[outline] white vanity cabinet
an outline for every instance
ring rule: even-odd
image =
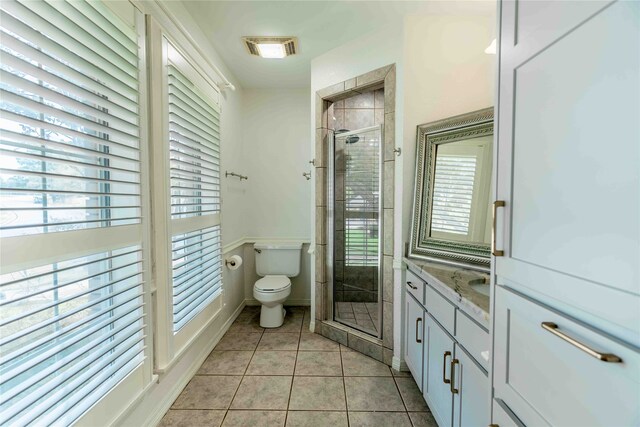
[[[406,275],[404,355],[405,360],[433,415],[440,427],[465,427],[488,426],[490,419],[490,389],[486,367],[488,362],[482,357],[482,353],[488,353],[489,345],[488,331],[475,322],[452,301],[438,290],[408,270]],[[416,295],[424,299],[416,300]]]
[[[454,352],[454,340],[434,319],[432,315],[428,313],[425,322],[425,341],[426,347],[423,374],[423,395],[435,419],[440,427],[452,426],[452,414],[453,398],[451,390],[451,369]]]
[[[423,388],[422,377],[423,379],[423,359],[424,337],[424,311],[421,305],[411,294],[407,293],[405,304],[405,332],[406,330],[404,347],[405,351],[404,357],[405,361],[416,381],[418,387],[422,392]]]
[[[488,385],[488,374],[459,344],[455,344],[454,358],[451,365],[451,372],[453,396],[453,427],[461,427],[488,426],[490,419],[490,391]]]

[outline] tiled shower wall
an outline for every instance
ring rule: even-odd
[[[315,122],[316,126],[315,181],[316,189],[316,244],[315,253],[316,273],[315,294],[316,332],[360,352],[391,365],[393,353],[393,274],[392,266],[393,256],[393,218],[395,147],[395,106],[396,72],[395,65],[389,65],[320,90],[316,94]],[[328,130],[337,126],[329,121],[336,117],[335,121],[344,120],[356,120],[356,129],[373,125],[382,120],[384,124],[383,165],[383,240],[382,339],[378,339],[337,324],[331,317],[331,298],[329,294],[331,285],[328,281],[327,266],[327,217],[327,186],[330,181],[327,173],[328,149]],[[357,108],[356,99],[362,101],[370,95],[359,96],[373,91],[373,108]],[[384,109],[376,108],[376,91],[383,88],[384,92],[378,92],[378,99],[384,98]],[[353,98],[353,108],[345,108],[347,98]]]

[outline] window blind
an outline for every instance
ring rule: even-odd
[[[220,188],[220,118],[219,109],[213,99],[215,89],[207,83],[182,55],[167,41],[168,60],[166,68],[168,85],[167,92],[168,108],[171,203],[170,212],[171,216],[173,332],[177,334],[221,293],[222,280],[221,267]]]
[[[174,236],[172,240],[173,258],[173,315],[174,331],[177,331],[189,321],[221,291],[221,275],[220,226],[210,228]]]
[[[349,266],[377,266],[379,261],[380,197],[380,132],[368,132],[360,135],[360,139],[356,143],[345,144],[345,243],[345,264]]]
[[[472,203],[477,160],[475,156],[453,155],[437,155],[436,160],[432,204],[432,214],[431,227],[432,231],[436,231],[466,235],[468,234]]]
[[[105,10],[92,3],[26,2],[2,2],[0,86],[0,203],[0,231],[4,237],[19,235],[131,224],[141,222],[140,197],[140,168],[137,93],[137,52],[132,34],[111,23]],[[100,38],[85,31],[79,24],[84,21],[99,22],[110,31]],[[77,21],[64,14],[73,11]]]
[[[182,218],[192,216],[211,214],[220,210],[220,132],[219,113],[210,104],[206,96],[193,85],[176,67],[169,65],[168,69],[169,85],[169,112],[171,203],[171,218]]]
[[[144,362],[144,326],[140,146],[138,29],[124,22],[98,1],[50,2],[12,1],[0,2],[0,218],[0,234],[3,253],[12,247],[11,264],[3,263],[0,284],[0,425],[70,425]]]

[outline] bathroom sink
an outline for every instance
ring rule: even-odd
[[[486,283],[486,279],[485,278],[481,278],[479,279],[475,279],[468,282],[470,288],[474,291],[481,294],[486,296],[490,296],[490,290],[489,283]]]

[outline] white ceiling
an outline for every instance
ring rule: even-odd
[[[496,6],[494,1],[457,1],[453,0],[429,1],[217,1],[188,0],[183,2],[186,8],[244,88],[285,88],[308,87],[310,83],[310,63],[312,59],[334,48],[383,26],[402,24],[403,15],[417,13],[462,13],[467,14],[486,13]],[[241,40],[242,36],[296,36],[299,40],[299,54],[282,59],[265,59],[248,54]]]

